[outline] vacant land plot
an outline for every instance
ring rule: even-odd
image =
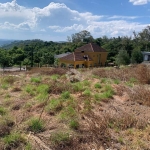
[[[79,69],[78,71],[80,75],[74,82],[70,82],[67,71],[69,71],[60,68],[50,69],[35,69],[25,72],[13,72],[4,74],[0,76],[0,149],[6,149],[45,150],[93,150],[91,149],[100,150],[110,149],[115,150],[148,150],[150,146],[150,71],[148,67],[144,65],[140,65],[133,67],[125,67],[120,69],[112,68]]]

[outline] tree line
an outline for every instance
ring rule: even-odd
[[[62,42],[44,41],[36,39],[37,40],[29,40],[14,42],[6,46],[1,47],[0,50],[0,66],[2,67],[18,65],[29,65],[32,67],[36,64],[42,65],[47,64],[52,65],[50,64],[54,64],[55,58],[54,60],[54,55],[68,52],[72,52],[77,48],[82,46],[85,44],[92,42],[97,44],[108,51],[108,56],[107,63],[112,62],[114,62],[119,65],[123,64],[125,65],[131,63],[140,63],[143,61],[143,57],[141,53],[141,51],[150,51],[150,26],[148,26],[140,32],[139,33],[133,32],[133,36],[113,37],[109,38],[106,36],[101,37],[94,39],[90,32],[84,30],[78,33],[75,33],[70,36],[67,37],[67,42]]]

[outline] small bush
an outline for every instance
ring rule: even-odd
[[[42,121],[37,118],[33,118],[28,122],[29,130],[37,133],[38,132],[40,132],[44,130],[44,126],[43,121]]]

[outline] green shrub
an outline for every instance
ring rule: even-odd
[[[42,82],[41,81],[41,77],[32,77],[31,80],[31,82],[38,83]]]
[[[100,83],[97,83],[93,86],[96,88],[102,88],[102,87]]]
[[[28,122],[29,130],[37,133],[38,132],[40,132],[44,130],[44,125],[43,121],[39,120],[39,118],[33,118]]]
[[[52,133],[50,138],[53,144],[58,144],[56,145],[61,144],[68,143],[70,141],[70,137],[68,132],[62,132],[60,131],[58,132],[59,131]]]

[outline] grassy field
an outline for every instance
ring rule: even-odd
[[[78,82],[71,83],[66,76],[67,70],[59,68],[39,68],[24,72],[6,72],[0,75],[0,150],[62,150],[104,150],[108,149],[115,150],[149,150],[150,146],[150,69],[144,65],[139,65],[132,67],[123,67],[119,69],[115,68],[104,68],[82,69],[78,70],[82,80]]]

